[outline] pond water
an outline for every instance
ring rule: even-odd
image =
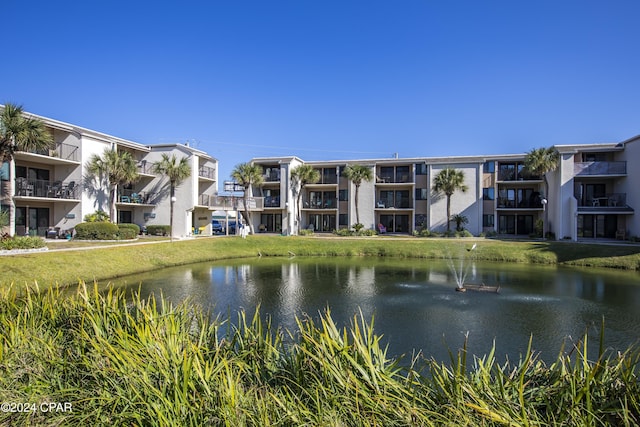
[[[459,350],[467,335],[469,352],[478,355],[486,354],[495,342],[497,360],[516,360],[526,351],[530,336],[533,336],[533,347],[545,361],[554,361],[563,343],[576,343],[588,330],[592,357],[596,357],[601,323],[605,322],[605,343],[610,349],[623,350],[640,339],[640,273],[480,262],[469,262],[466,282],[490,286],[500,284],[500,292],[455,292],[456,277],[447,261],[350,258],[335,259],[295,258],[287,260],[262,258],[249,261],[245,260],[195,264],[115,280],[114,284],[133,289],[140,287],[143,297],[160,293],[175,302],[187,299],[226,318],[243,308],[251,315],[259,304],[261,313],[271,316],[276,325],[295,331],[295,316],[306,314],[315,317],[329,306],[333,320],[346,327],[361,310],[366,320],[375,319],[375,330],[389,346],[389,356],[396,356],[422,350],[425,355],[443,361],[449,361],[448,350]]]

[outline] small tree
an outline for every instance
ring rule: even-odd
[[[181,183],[191,175],[191,168],[188,160],[186,157],[182,157],[178,160],[175,154],[172,154],[170,158],[169,154],[163,153],[160,161],[155,163],[153,167],[155,173],[163,175],[167,177],[169,181],[170,187],[170,240],[173,241],[173,222],[174,212],[175,190]]]
[[[464,215],[460,214],[455,214],[452,216],[452,220],[456,223],[456,231],[460,231],[459,232],[464,230],[464,225],[469,223],[469,219]]]
[[[9,173],[9,186],[8,197],[1,195],[5,200],[9,207],[8,211],[9,233],[12,237],[15,230],[15,204],[13,198],[15,191],[14,184],[14,156],[17,151],[38,151],[53,148],[54,144],[52,135],[46,128],[44,124],[41,120],[31,117],[25,116],[22,107],[7,103],[2,109],[2,113],[0,116],[0,166],[5,162],[10,162]]]
[[[356,216],[356,222],[360,225],[359,208],[359,191],[360,187],[363,182],[369,182],[373,180],[373,173],[371,168],[367,166],[361,165],[355,164],[357,165],[347,165],[344,170],[343,175],[350,181],[355,185],[355,197],[354,197]]]
[[[444,193],[446,197],[446,208],[447,228],[447,232],[450,232],[450,226],[451,214],[450,212],[451,198],[455,191],[459,190],[464,193],[468,188],[464,183],[464,172],[453,168],[447,167],[439,172],[434,178],[434,182],[432,188],[436,193]]]
[[[320,174],[318,170],[309,165],[299,165],[291,171],[291,179],[293,184],[294,192],[297,192],[297,213],[298,229],[302,228],[301,217],[301,199],[304,187],[308,184],[317,183],[320,179]]]
[[[548,148],[543,148],[533,149],[526,154],[524,161],[524,170],[531,175],[536,176],[542,176],[544,181],[545,189],[545,193],[544,197],[548,200],[549,196],[549,185],[547,175],[548,173],[557,169],[560,160],[560,156],[556,148],[550,147]],[[544,231],[548,223],[548,210],[545,205],[544,214],[545,216],[543,226],[543,238],[546,238]]]
[[[254,229],[250,211],[249,208],[249,196],[251,198],[252,186],[256,186],[261,185],[263,181],[262,170],[259,165],[253,165],[250,163],[242,163],[235,166],[231,173],[231,177],[241,186],[244,188],[243,196],[244,208],[242,214],[245,220],[249,224],[251,234],[254,234]]]
[[[118,151],[106,148],[102,156],[94,155],[90,158],[87,168],[89,175],[96,179],[102,184],[106,183],[109,191],[109,215],[112,223],[116,223],[117,219],[116,206],[118,185],[124,185],[132,183],[138,180],[139,176],[136,161],[130,153],[125,151]]]

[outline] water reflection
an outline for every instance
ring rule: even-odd
[[[346,326],[360,309],[367,319],[375,315],[375,331],[384,336],[392,355],[405,354],[419,349],[440,360],[448,360],[447,346],[454,350],[461,346],[468,332],[469,349],[478,355],[488,352],[495,340],[498,355],[507,355],[514,360],[525,350],[532,334],[534,347],[546,361],[554,359],[564,339],[579,339],[586,329],[597,334],[601,321],[605,319],[607,345],[616,349],[624,349],[640,337],[640,275],[633,273],[571,269],[510,264],[474,263],[466,279],[467,283],[501,285],[501,293],[455,292],[455,278],[445,262],[429,261],[375,260],[355,258],[338,260],[314,259],[276,260],[272,259],[191,265],[118,280],[116,284],[141,288],[143,296],[161,292],[173,301],[189,300],[224,316],[241,308],[251,313],[260,304],[262,313],[272,315],[275,324],[291,329],[295,329],[295,316],[306,314],[313,316],[328,307],[337,323]],[[595,352],[597,340],[592,340]]]

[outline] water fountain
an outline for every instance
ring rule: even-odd
[[[500,287],[501,286],[488,286],[483,283],[479,284],[466,284],[466,280],[469,272],[473,264],[473,252],[477,249],[477,245],[475,242],[472,247],[465,250],[464,246],[460,245],[458,255],[455,260],[451,253],[448,253],[447,258],[449,267],[454,276],[456,284],[455,290],[459,292],[465,292],[468,290],[472,290],[490,292],[498,292]]]

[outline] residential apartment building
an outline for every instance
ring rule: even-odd
[[[446,196],[432,192],[434,178],[443,168],[451,167],[464,172],[467,191],[455,193],[451,199],[451,213],[463,215],[469,220],[465,228],[474,234],[493,232],[503,235],[528,236],[548,217],[547,224],[542,227],[555,239],[602,238],[621,238],[640,235],[640,219],[634,215],[636,206],[640,203],[640,189],[636,184],[640,173],[627,167],[627,163],[640,158],[640,136],[620,143],[572,145],[559,145],[555,147],[561,155],[558,169],[548,174],[549,194],[545,194],[544,177],[527,175],[524,170],[525,154],[461,157],[368,159],[344,161],[305,161],[296,157],[254,158],[251,162],[263,168],[263,184],[251,190],[253,194],[264,198],[264,207],[253,210],[254,227],[263,231],[294,234],[303,229],[312,229],[316,232],[330,232],[337,228],[350,227],[357,222],[355,204],[355,186],[342,175],[348,163],[371,167],[373,181],[361,183],[358,194],[358,210],[360,222],[367,228],[376,229],[380,223],[389,233],[409,234],[424,228],[435,231],[447,230]],[[297,190],[291,180],[291,171],[300,164],[312,165],[318,172],[321,179],[316,183],[307,185],[301,190],[299,207]]]
[[[118,187],[116,205],[118,223],[134,223],[141,226],[169,224],[170,200],[168,179],[153,172],[153,166],[163,153],[187,158],[191,166],[191,176],[179,186],[174,207],[174,237],[191,235],[195,226],[210,232],[212,208],[205,202],[217,194],[218,168],[217,160],[204,152],[182,144],[144,145],[48,118],[32,115],[41,120],[52,135],[54,142],[54,148],[40,152],[17,152],[13,162],[2,164],[0,176],[1,185],[0,202],[4,211],[9,209],[8,199],[12,197],[15,207],[14,221],[8,228],[17,235],[47,236],[50,230],[72,230],[86,215],[101,210],[109,213],[109,188],[88,175],[87,166],[93,155],[102,155],[105,150],[128,151],[138,164],[139,179],[133,184]],[[9,180],[13,180],[13,194],[10,194]]]

